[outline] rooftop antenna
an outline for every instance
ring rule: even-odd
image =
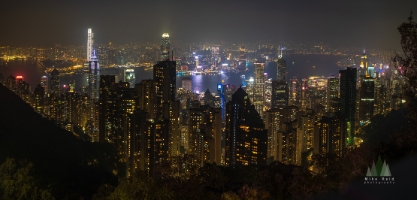
[[[171,54],[172,58],[172,61],[174,61],[174,60],[173,57],[174,59],[173,53],[173,49]]]

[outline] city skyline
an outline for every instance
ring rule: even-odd
[[[149,2],[120,2],[116,4],[110,1],[90,2],[72,1],[67,3],[63,2],[44,1],[40,2],[8,2],[0,10],[0,16],[7,19],[4,24],[8,31],[0,33],[0,45],[20,46],[24,45],[39,46],[50,46],[54,44],[85,44],[85,36],[78,33],[90,27],[97,32],[94,43],[134,43],[160,40],[160,34],[168,32],[173,40],[188,42],[206,41],[219,43],[223,41],[229,41],[234,43],[247,42],[253,42],[263,40],[278,42],[285,41],[314,42],[324,42],[336,46],[350,46],[391,50],[399,50],[399,34],[391,27],[396,27],[409,16],[410,10],[417,7],[417,3],[408,0],[400,3],[393,1],[369,1],[365,3],[357,1],[341,2],[326,1],[316,2],[298,2],[266,1],[258,3],[248,1],[242,2],[231,1],[225,2],[212,1],[208,2],[186,1],[172,3],[163,1]]]

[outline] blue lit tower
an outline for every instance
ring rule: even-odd
[[[99,97],[98,91],[99,91],[99,80],[100,75],[99,72],[100,68],[98,58],[97,58],[95,49],[93,49],[91,57],[89,63],[89,75],[88,79],[89,85],[89,95],[91,100],[93,101],[97,101]]]

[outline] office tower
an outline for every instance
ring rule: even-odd
[[[345,140],[342,133],[342,123],[338,116],[329,117],[323,116],[319,122],[315,124],[314,135],[314,154],[319,154],[324,156],[329,153],[335,154],[341,157],[344,146],[343,140]]]
[[[133,113],[129,115],[130,122],[130,126],[129,139],[130,137],[129,146],[129,152],[128,167],[127,176],[133,176],[137,170],[140,170],[149,172],[150,168],[150,153],[151,148],[150,135],[148,137],[148,133],[150,133],[149,127],[151,122],[148,121],[149,117],[147,112],[140,109],[136,109]]]
[[[164,33],[162,36],[160,51],[161,49],[161,61],[169,60],[170,58],[170,42],[169,35],[168,33]]]
[[[136,81],[135,77],[135,73],[134,69],[122,68],[121,67],[122,71],[121,75],[122,77],[122,81],[124,82],[128,82],[130,86],[130,88],[134,88],[135,86],[135,81]]]
[[[297,78],[293,77],[295,78],[290,79],[289,86],[289,100],[288,105],[293,105],[298,106],[300,95],[300,84]]]
[[[331,106],[332,99],[337,99],[339,96],[339,78],[334,76],[332,76],[328,78],[327,86],[326,101],[326,111],[328,111],[332,110],[331,107]]]
[[[93,38],[94,36],[91,28],[89,28],[88,31],[87,45],[87,49],[86,53],[87,55],[86,59],[88,59],[85,61],[89,62],[91,61],[91,57],[93,52],[93,47],[94,43]]]
[[[276,108],[286,106],[288,105],[289,98],[288,97],[289,92],[287,83],[285,81],[275,80],[273,81],[272,82],[272,89],[271,102],[271,106],[272,108]]]
[[[263,118],[264,106],[264,100],[265,92],[264,94],[265,89],[264,70],[264,63],[254,63],[254,83],[253,87],[254,91],[253,90],[254,96],[253,104],[255,107],[255,108],[261,117],[262,118]]]
[[[115,125],[114,121],[116,116],[114,115],[116,110],[116,101],[115,88],[115,75],[102,75],[100,78],[100,90],[99,95],[100,93],[98,104],[99,102],[99,130],[98,141],[102,142],[107,141],[111,143],[115,141],[109,141],[111,136],[112,138],[112,129]]]
[[[193,154],[199,165],[203,167],[204,163],[214,163],[221,164],[222,160],[221,155],[222,125],[221,112],[220,108],[214,108],[207,105],[197,105],[199,106],[194,106],[188,110],[188,144],[187,151],[188,149],[188,154]]]
[[[369,76],[362,79],[360,90],[360,101],[359,114],[359,118],[360,122],[364,123],[370,119],[374,114],[375,94],[375,79]]]
[[[175,101],[176,83],[176,67],[174,61],[162,61],[153,66],[153,79],[155,83],[156,100],[156,104],[157,116],[162,116],[169,120],[169,107],[171,103]]]
[[[46,97],[48,93],[49,94],[48,79],[48,77],[46,76],[42,76],[40,82],[41,87],[45,88],[44,89],[44,93]]]
[[[367,56],[365,52],[365,49],[363,53],[363,54],[360,59],[360,66],[359,73],[357,75],[360,77],[364,77],[369,76],[368,67],[368,60]]]
[[[346,145],[350,146],[354,144],[355,123],[356,105],[356,89],[357,73],[357,69],[349,67],[345,70],[339,70],[340,76],[340,107],[342,126],[342,138],[343,140],[347,139],[347,141],[342,141],[342,145]],[[341,147],[344,148],[345,146]]]
[[[242,88],[238,88],[236,92],[232,96],[232,100],[227,103],[226,108],[226,149],[225,148],[226,156],[225,162],[226,166],[234,167],[241,165],[266,165],[267,147],[267,130],[264,129],[264,123],[261,117],[249,100],[248,95]]]
[[[35,111],[40,114],[43,114],[44,108],[44,98],[45,94],[44,89],[41,85],[42,84],[38,84],[34,91],[34,104],[33,106]]]
[[[51,79],[50,84],[51,88],[50,90],[51,94],[59,94],[60,89],[60,85],[59,72],[57,69],[54,69],[50,74],[50,81]]]
[[[265,127],[268,131],[267,154],[267,162],[268,164],[274,161],[282,161],[282,153],[279,148],[279,144],[282,144],[282,132],[280,132],[280,126],[282,125],[283,121],[283,107],[279,107],[281,108],[274,108],[267,111],[266,110],[265,119]]]
[[[97,101],[99,97],[99,93],[98,93],[100,85],[100,67],[98,59],[96,55],[96,52],[93,48],[89,63],[89,75],[88,79],[89,85],[89,92],[90,100],[93,100],[91,101],[95,102]]]
[[[135,85],[138,95],[138,108],[148,113],[149,120],[150,119],[154,119],[156,116],[156,96],[154,82],[151,78],[150,80],[143,80],[138,84]]]
[[[129,150],[130,120],[129,116],[134,113],[136,106],[137,98],[137,94],[134,89],[129,88],[129,83],[123,82],[115,83],[115,75],[106,75],[100,77],[100,97],[98,103],[99,129],[99,134],[98,141],[102,142],[105,141],[112,144],[118,152],[120,161],[128,163],[130,154]]]
[[[304,78],[303,78],[301,82],[301,93],[300,102],[301,100],[300,105],[300,110],[304,111],[305,109],[306,111],[307,105],[308,93],[309,86],[308,85],[308,79]]]
[[[271,109],[272,107],[272,78],[270,78],[265,80],[264,93],[265,91],[264,98],[264,109],[267,110]],[[264,76],[267,77],[267,75]]]
[[[312,150],[314,146],[314,124],[316,120],[316,117],[314,111],[310,109],[306,109],[306,110],[301,112],[298,121],[297,135],[298,141],[297,147],[299,147],[302,155],[301,161],[301,165],[303,165],[307,164],[309,160],[309,156],[313,153]]]
[[[282,48],[278,50],[280,51],[279,52],[277,64],[277,80],[280,81],[284,81],[285,83],[286,79],[286,62],[282,57],[282,50],[284,48]]]

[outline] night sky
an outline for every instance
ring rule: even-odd
[[[223,0],[191,1],[187,0],[118,1],[114,0],[80,1],[57,1],[9,0],[1,2],[0,7],[1,30],[0,35],[0,46],[6,45],[15,46],[50,46],[54,44],[85,44],[87,28],[92,28],[95,35],[95,43],[102,43],[112,42],[117,44],[159,41],[163,32],[168,32],[172,40],[178,40],[186,42],[219,42],[223,41],[236,43],[251,42],[262,40],[271,40],[276,43],[290,40],[298,42],[313,41],[319,41],[327,43],[335,47],[346,46],[383,49],[388,50],[399,50],[399,35],[396,29],[402,22],[406,21],[411,10],[417,11],[417,0],[348,0],[344,1],[328,0],[303,1],[299,0]],[[417,14],[414,15],[417,20]]]

